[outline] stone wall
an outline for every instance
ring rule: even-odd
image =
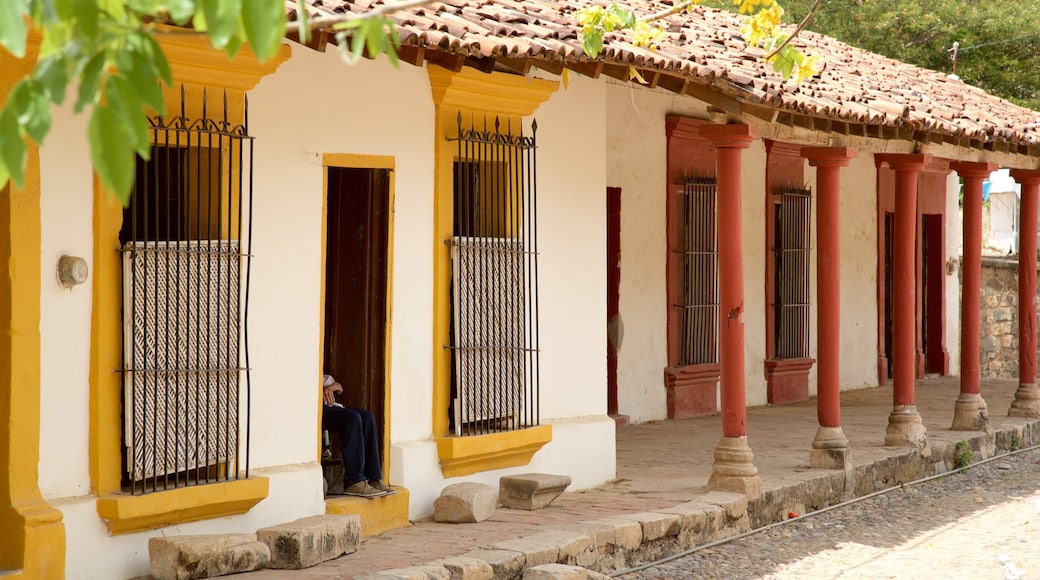
[[[1018,378],[1018,256],[1002,257],[983,256],[982,261],[981,284],[982,289],[980,331],[980,372],[982,378]]]

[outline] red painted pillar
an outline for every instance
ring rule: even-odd
[[[810,456],[810,467],[845,469],[849,466],[848,442],[841,427],[840,404],[840,351],[841,339],[840,310],[840,169],[856,156],[856,150],[846,148],[807,147],[802,149],[802,155],[808,158],[809,164],[817,168],[817,289],[818,309],[817,318],[818,394],[817,409],[819,425]]]
[[[702,129],[702,135],[709,139],[717,149],[717,218],[719,277],[721,404],[723,435],[727,437],[746,437],[746,418],[743,311],[744,307],[743,250],[742,240],[741,163],[742,149],[747,148],[755,137],[748,126],[740,125],[711,125]]]
[[[982,231],[982,196],[983,182],[996,168],[995,164],[976,162],[959,162],[951,165],[963,180],[963,254],[961,270],[962,278],[961,310],[960,393],[955,408],[952,430],[976,430],[989,432],[990,428],[987,405],[980,395],[979,353]]]
[[[747,125],[705,125],[700,134],[716,148],[718,258],[720,274],[719,280],[720,336],[720,370],[722,429],[723,435],[714,453],[715,461],[709,486],[743,492],[750,497],[761,496],[761,482],[753,463],[753,455],[747,443],[744,352],[744,284],[743,275],[741,154],[757,137],[756,133]]]
[[[1010,175],[1021,184],[1020,228],[1019,233],[1018,297],[1019,311],[1019,385],[1009,411],[1009,416],[1040,418],[1040,391],[1036,383],[1037,352],[1036,301],[1038,207],[1038,191],[1040,187],[1040,170],[1011,170]]]
[[[893,409],[886,432],[886,446],[912,446],[924,449],[927,445],[926,431],[915,405],[915,366],[916,344],[915,337],[916,323],[915,318],[916,290],[915,259],[917,208],[917,189],[918,175],[929,160],[929,156],[917,154],[894,154],[881,157],[896,173],[894,245],[892,274],[893,332]]]

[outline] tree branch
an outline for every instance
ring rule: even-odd
[[[777,54],[793,40],[809,23],[819,7],[821,0],[815,0],[814,3],[809,12],[798,25],[792,34],[785,39],[782,43],[764,56],[763,59],[767,61]]]

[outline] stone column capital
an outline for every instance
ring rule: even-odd
[[[758,139],[759,135],[757,131],[748,125],[727,125],[712,124],[702,126],[700,129],[701,136],[712,143],[716,148],[747,148],[754,140]]]
[[[858,155],[858,150],[847,147],[819,147],[807,146],[801,148],[801,156],[806,158],[811,166],[816,167],[843,167],[848,165],[850,161]]]
[[[966,162],[960,161],[951,163],[951,168],[957,172],[963,178],[970,178],[983,179],[987,177],[999,167],[996,164],[987,162]]]
[[[1012,169],[1009,173],[1011,177],[1021,184],[1024,185],[1033,185],[1040,184],[1040,170]]]
[[[932,156],[925,154],[875,154],[875,161],[878,167],[886,163],[892,169],[898,172],[920,172],[931,160]]]

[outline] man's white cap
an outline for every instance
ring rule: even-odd
[[[327,387],[332,385],[336,382],[335,379],[330,375],[326,374],[325,373],[324,378],[323,386]]]

